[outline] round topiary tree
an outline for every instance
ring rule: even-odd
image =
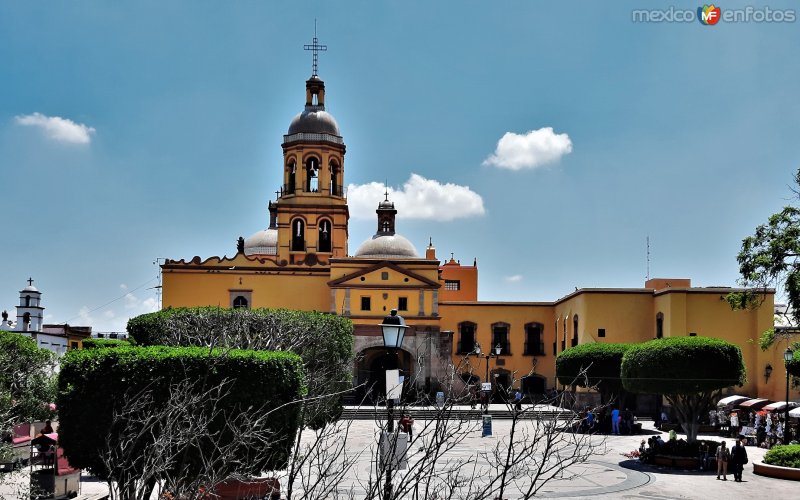
[[[627,391],[639,393],[662,394],[670,403],[675,410],[679,421],[687,436],[687,442],[695,441],[699,428],[699,419],[712,407],[716,392],[726,387],[743,384],[746,380],[745,369],[740,348],[734,344],[717,339],[702,337],[674,337],[654,340],[633,346],[625,353],[622,362],[622,382]]]
[[[556,359],[556,372],[559,383],[564,385],[595,388],[601,393],[601,402],[605,403],[615,397],[620,397],[624,391],[621,376],[621,367],[623,356],[632,346],[631,344],[613,343],[588,343],[573,347],[560,353]]]

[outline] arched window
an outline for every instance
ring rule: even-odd
[[[292,234],[291,251],[305,251],[305,234],[304,236],[305,227],[304,222],[300,219],[295,219],[292,223]]]
[[[30,303],[31,297],[28,295],[26,295],[25,298],[25,307],[30,307]]]
[[[319,222],[318,231],[318,252],[331,252],[332,245],[331,240],[332,223],[328,220],[323,220]]]
[[[538,356],[545,355],[544,349],[543,332],[543,325],[540,323],[529,323],[525,325],[525,345],[523,354],[528,355],[534,355]]]
[[[343,194],[342,186],[340,184],[341,182],[339,168],[338,164],[333,160],[329,163],[330,177],[330,194],[333,196],[342,196]]]
[[[306,192],[318,192],[318,182],[319,164],[319,160],[315,157],[309,157],[306,161]]]
[[[474,352],[476,341],[476,323],[468,322],[463,322],[458,324],[459,338],[457,348],[457,354],[468,354]]]
[[[286,189],[287,194],[294,194],[296,187],[296,164],[293,159],[288,166],[288,183]]]
[[[494,350],[498,344],[501,348],[500,355],[511,355],[509,333],[510,327],[509,323],[499,322],[492,324],[492,340],[491,349]]]
[[[658,312],[656,316],[656,338],[663,338],[663,326],[664,316],[662,312]]]
[[[572,341],[571,346],[574,347],[578,345],[578,315],[574,315],[573,318],[573,330]]]
[[[246,310],[249,306],[248,300],[243,296],[240,295],[235,298],[233,302],[233,308],[236,309],[242,308]]]
[[[30,326],[31,321],[31,317],[29,312],[25,312],[23,315],[23,331],[28,331]]]

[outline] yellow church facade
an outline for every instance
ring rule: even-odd
[[[396,229],[397,209],[388,197],[376,201],[376,233],[351,253],[348,238],[349,209],[344,191],[346,146],[336,121],[325,109],[325,84],[316,73],[306,82],[306,106],[292,121],[282,143],[282,183],[275,199],[269,203],[269,227],[239,241],[235,256],[168,260],[162,265],[163,307],[214,306],[237,308],[283,308],[329,312],[350,318],[354,323],[356,363],[353,368],[355,383],[381,387],[384,369],[393,363],[382,346],[378,324],[393,309],[397,309],[409,327],[398,359],[411,389],[430,396],[454,378],[461,384],[485,382],[487,362],[493,387],[518,387],[534,395],[556,387],[555,355],[577,344],[589,342],[641,342],[660,337],[695,335],[718,337],[742,346],[749,380],[738,392],[782,400],[782,377],[762,378],[766,366],[783,367],[778,349],[762,353],[756,344],[760,334],[773,325],[773,295],[769,293],[760,309],[733,312],[723,298],[732,288],[697,288],[685,279],[653,279],[637,289],[579,289],[553,302],[487,302],[478,300],[478,262],[466,266],[455,260],[440,261],[430,240],[422,256]],[[485,356],[499,347],[500,355]]]

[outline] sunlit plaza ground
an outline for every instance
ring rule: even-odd
[[[627,459],[623,454],[638,448],[641,439],[661,433],[654,429],[651,422],[644,422],[642,434],[629,436],[593,436],[593,443],[601,445],[598,453],[583,464],[572,466],[564,477],[547,483],[535,496],[549,498],[582,498],[587,497],[624,498],[740,498],[756,495],[763,498],[790,498],[798,492],[798,484],[794,482],[753,475],[752,462],[761,460],[766,450],[748,446],[749,464],[745,466],[744,483],[735,483],[730,473],[727,482],[717,481],[715,472],[676,470],[640,464],[638,460]],[[339,491],[354,491],[354,498],[363,498],[370,473],[378,425],[370,420],[353,420],[350,426],[347,441],[348,454],[360,456],[340,486]],[[466,438],[445,455],[447,460],[474,456],[476,451],[490,451],[503,437],[507,437],[511,426],[511,420],[496,419],[493,423],[493,437],[481,437],[480,421],[472,420],[463,427],[468,430]],[[85,475],[82,480],[81,497],[107,493],[105,484]],[[24,471],[17,474],[14,482],[1,486],[4,498],[20,498],[19,487],[25,483],[27,476]],[[513,485],[504,497],[510,499],[523,498],[519,491]],[[421,429],[426,423],[418,420],[416,428]],[[421,452],[412,445],[411,454]],[[716,436],[700,436],[712,439],[720,439]],[[403,481],[401,472],[395,481]],[[729,446],[733,440],[727,439]]]

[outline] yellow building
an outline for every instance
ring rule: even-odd
[[[553,302],[478,302],[478,264],[462,265],[452,258],[441,264],[431,241],[421,257],[412,243],[396,232],[394,204],[387,198],[376,200],[377,232],[351,255],[348,243],[348,203],[344,194],[346,146],[335,119],[325,111],[325,84],[315,73],[306,83],[305,109],[293,119],[283,140],[282,183],[276,200],[269,203],[269,227],[240,241],[235,256],[166,261],[163,265],[163,307],[193,306],[262,307],[325,311],[350,318],[355,325],[356,383],[381,382],[384,370],[391,361],[383,349],[378,324],[395,307],[409,325],[399,362],[413,386],[430,396],[452,372],[460,382],[473,383],[485,380],[487,362],[494,387],[520,387],[535,395],[555,386],[555,355],[575,345],[588,342],[641,342],[660,337],[691,335],[718,337],[741,345],[748,371],[748,384],[739,392],[782,400],[782,377],[762,377],[767,365],[782,367],[779,348],[762,354],[755,341],[773,322],[773,297],[770,293],[760,309],[749,311],[732,311],[723,297],[733,289],[692,287],[689,279],[652,279],[638,289],[579,289]],[[484,354],[499,346],[501,355],[488,358],[474,353],[478,344]]]

